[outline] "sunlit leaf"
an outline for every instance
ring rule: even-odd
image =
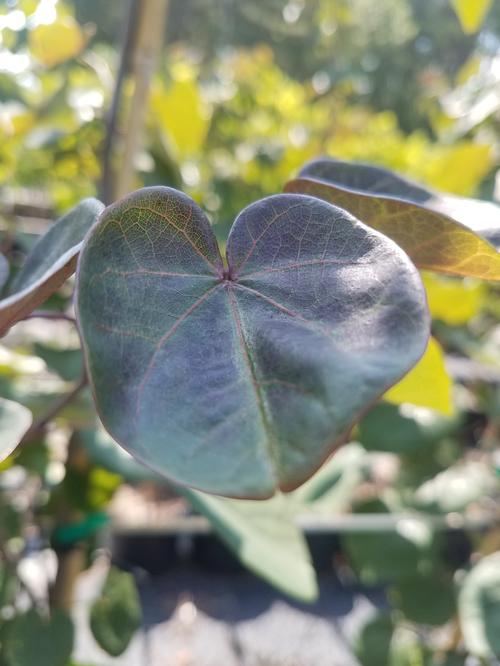
[[[500,553],[496,552],[484,558],[472,568],[465,578],[459,594],[459,614],[462,633],[466,646],[469,652],[483,659],[488,660],[500,657]]]
[[[77,56],[83,49],[86,43],[86,39],[84,34],[78,23],[70,16],[64,16],[49,24],[41,24],[29,31],[28,42],[31,53],[40,63],[47,67],[51,67]]]
[[[318,197],[348,210],[365,223],[390,237],[404,249],[418,267],[453,275],[468,276],[500,281],[500,256],[495,247],[468,226],[466,220],[453,218],[437,210],[443,203],[441,199],[423,188],[387,170],[368,165],[344,162],[325,158],[312,162],[304,167],[299,178],[291,181],[284,187],[287,192],[300,192]]]
[[[0,462],[6,459],[14,450],[30,427],[32,422],[32,414],[27,408],[15,402],[0,397]]]
[[[105,206],[95,199],[85,199],[55,223],[37,242],[27,257],[24,265],[13,281],[8,295],[0,301],[0,335],[4,334],[13,324],[31,312],[62,284],[75,270],[77,258],[83,238]]]
[[[218,534],[226,544],[249,569],[285,593],[302,601],[314,601],[318,593],[315,574],[304,537],[295,523],[293,512],[285,497],[279,495],[264,502],[256,502],[213,497],[199,492],[185,489],[182,492],[198,511],[207,517]]]
[[[434,338],[430,338],[425,354],[410,372],[384,395],[385,399],[396,404],[410,403],[419,406],[434,409],[448,415],[453,412],[452,395],[452,382],[446,370],[444,356],[441,346]]]
[[[461,461],[441,472],[421,485],[415,492],[415,504],[420,510],[429,512],[434,511],[442,513],[463,512],[469,504],[494,495],[498,482],[494,472],[486,463],[478,461]]]
[[[468,323],[471,319],[479,313],[483,305],[486,294],[485,285],[481,283],[449,279],[430,274],[424,274],[423,279],[426,290],[429,307],[432,317],[454,326]]]
[[[364,226],[342,210],[314,198],[292,195],[271,196],[246,208],[235,221],[227,244],[228,270],[224,269],[214,236],[204,213],[184,194],[168,188],[150,188],[136,192],[108,208],[88,236],[79,263],[76,306],[89,374],[101,419],[112,436],[142,462],[180,483],[222,495],[265,499],[280,489],[290,491],[310,477],[342,440],[361,411],[404,374],[421,356],[428,339],[428,317],[420,278],[407,258],[390,240]]]
[[[90,610],[90,625],[93,635],[99,646],[109,654],[116,657],[122,654],[128,646],[134,635],[141,625],[142,619],[142,613],[140,601],[133,575],[111,565],[100,596],[93,603]]]
[[[209,126],[210,117],[207,113],[207,106],[201,97],[200,92],[190,68],[185,72],[178,67],[173,71],[178,73],[169,88],[165,90],[158,84],[153,90],[151,101],[151,108],[152,120],[159,130],[166,138],[174,152],[181,159],[195,155],[202,149]]]
[[[71,655],[73,646],[74,628],[70,617],[65,613],[58,610],[54,611],[50,618],[43,618],[35,610],[31,609],[15,618],[8,626],[2,654],[5,659],[7,666],[66,666]]]
[[[478,31],[482,25],[485,18],[492,4],[492,0],[450,0],[451,4],[455,11],[459,19],[465,33],[472,34]]]

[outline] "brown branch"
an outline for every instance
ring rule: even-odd
[[[159,52],[162,46],[169,0],[139,0],[139,13],[137,19],[137,34],[132,57],[132,77],[134,84],[133,95],[123,131],[124,143],[123,152],[120,159],[120,169],[117,175],[115,197],[120,198],[129,192],[132,186],[135,173],[135,161],[141,145],[143,127],[147,109],[151,81]]]
[[[106,118],[106,131],[102,151],[102,173],[99,188],[99,197],[104,203],[108,204],[112,202],[114,187],[113,158],[118,128],[118,117],[122,98],[124,82],[130,67],[131,59],[137,34],[139,0],[130,0],[126,23],[121,41],[121,46],[119,64],[111,105]]]
[[[65,407],[69,405],[87,384],[87,378],[85,373],[77,384],[67,393],[61,396],[52,403],[44,414],[34,421],[32,425],[22,439],[21,444],[28,442],[33,439],[44,430],[45,426],[57,416]]]
[[[73,324],[77,324],[75,318],[71,316],[61,312],[55,311],[39,311],[35,310],[35,311],[29,314],[23,318],[23,321],[36,318],[40,318],[57,321],[58,320],[67,321]]]

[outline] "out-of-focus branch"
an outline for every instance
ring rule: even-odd
[[[67,393],[63,395],[59,398],[48,408],[46,412],[37,419],[23,437],[21,444],[29,442],[37,436],[44,429],[46,425],[56,417],[64,408],[70,404],[87,384],[87,378],[85,373],[76,385]]]
[[[162,46],[169,0],[138,0],[139,7],[137,19],[138,23],[131,64],[134,89],[131,102],[123,128],[123,151],[119,160],[120,166],[117,176],[114,198],[119,198],[128,193],[133,186],[136,160],[141,144],[151,82],[158,56]]]
[[[111,104],[106,120],[106,132],[101,156],[102,166],[102,175],[99,190],[99,195],[102,201],[107,204],[113,200],[114,180],[113,160],[117,136],[119,111],[122,99],[123,88],[126,76],[130,68],[131,56],[134,49],[138,23],[137,19],[141,0],[129,0],[129,8],[121,42],[118,70]]]
[[[77,324],[75,318],[65,313],[57,311],[44,310],[35,310],[26,316],[22,321],[38,318],[55,321],[66,321],[73,324]]]

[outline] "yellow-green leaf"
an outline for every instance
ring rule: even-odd
[[[398,383],[384,395],[385,399],[396,404],[408,403],[437,410],[445,414],[451,414],[453,410],[451,395],[452,382],[445,368],[444,355],[441,347],[435,339],[430,338],[427,350],[417,365]]]
[[[177,68],[173,71],[176,75],[170,87],[166,90],[158,86],[154,88],[151,99],[151,108],[154,123],[158,126],[161,133],[165,136],[176,156],[182,159],[196,155],[203,146],[208,128],[210,119],[193,74],[189,68],[185,70]]]
[[[487,14],[492,4],[492,0],[450,0],[453,8],[458,17],[462,27],[465,33],[470,34],[477,32],[482,25]]]
[[[422,278],[426,288],[428,303],[432,317],[451,325],[458,325],[465,324],[481,310],[485,293],[485,285],[471,280],[456,280],[425,273]]]
[[[65,16],[48,25],[42,24],[34,28],[29,34],[29,47],[32,54],[41,64],[47,67],[52,67],[68,60],[78,55],[83,49],[86,43],[86,38],[78,23],[70,16]]]
[[[447,210],[453,205],[454,211],[463,209],[462,200],[455,197],[441,197],[417,184],[386,169],[367,164],[348,162],[327,158],[322,158],[306,164],[297,178],[285,184],[285,192],[308,194],[344,208],[368,225],[393,239],[410,257],[417,267],[450,275],[475,277],[481,279],[500,280],[500,254],[490,240],[494,241],[498,230],[497,211],[487,207],[493,220],[486,229],[476,230],[477,225],[464,219],[465,212],[448,214]],[[467,218],[477,218],[480,214],[475,201],[465,200],[470,211],[473,204],[476,214],[468,213]],[[441,210],[446,205],[447,211]]]

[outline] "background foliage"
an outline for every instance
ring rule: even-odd
[[[499,161],[500,4],[483,1],[357,0],[254,0],[250,3],[172,0],[166,30],[166,42],[152,86],[143,146],[137,162],[137,185],[162,183],[185,190],[209,213],[218,237],[223,239],[236,214],[254,199],[281,191],[284,184],[309,159],[324,154],[388,166],[433,188],[461,195],[496,198]],[[498,498],[500,403],[499,316],[498,287],[472,280],[424,274],[435,341],[419,366],[363,419],[344,448],[311,481],[290,495],[258,504],[212,498],[193,491],[182,491],[188,504],[208,516],[216,531],[250,568],[292,596],[311,601],[317,593],[314,571],[295,518],[302,515],[352,515],[351,529],[342,539],[345,564],[363,585],[386,585],[388,607],[361,630],[354,647],[362,664],[464,664],[468,653],[488,664],[499,658]],[[13,275],[41,230],[84,196],[98,195],[108,108],[113,94],[124,11],[122,2],[9,0],[0,7],[0,249],[8,256]],[[129,484],[159,483],[121,453],[97,425],[89,394],[85,391],[1,464],[0,655],[6,666],[39,664],[41,642],[50,665],[68,666],[73,640],[69,600],[59,577],[52,586],[50,608],[43,593],[31,610],[19,565],[29,552],[47,549],[57,553],[60,569],[89,566],[109,516],[110,503]],[[79,381],[82,366],[78,336],[71,321],[25,321],[0,342],[0,433],[12,432],[13,422],[27,429],[25,409],[13,416],[12,403],[30,409],[36,422]],[[111,654],[120,654],[140,622],[140,609],[131,575],[112,569],[88,620],[98,643]],[[71,288],[67,284],[44,306],[56,312],[69,311]],[[133,95],[126,81],[125,97]]]

